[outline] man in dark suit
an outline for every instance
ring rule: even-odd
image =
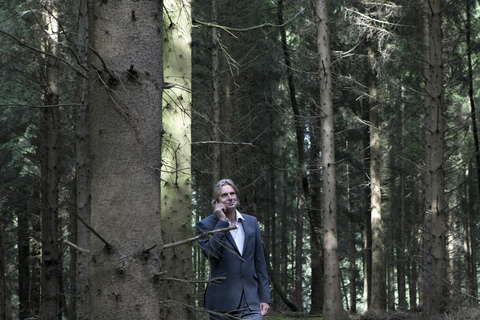
[[[199,240],[202,252],[210,261],[210,280],[205,293],[205,307],[210,313],[210,319],[220,320],[227,319],[260,319],[268,312],[270,301],[270,295],[268,278],[259,226],[256,218],[250,215],[242,214],[237,210],[238,202],[238,189],[230,179],[224,179],[217,182],[214,186],[212,203],[215,208],[215,213],[207,217],[198,223],[197,228],[198,233],[231,227],[236,227],[236,229],[224,232],[219,232]]]

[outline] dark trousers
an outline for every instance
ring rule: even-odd
[[[245,297],[244,293],[242,293],[241,301],[237,310],[233,310],[227,313],[219,313],[215,314],[211,313],[210,316],[210,320],[232,320],[243,319],[258,320],[262,320],[261,310],[251,310],[248,306]]]

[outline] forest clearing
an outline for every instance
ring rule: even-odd
[[[203,295],[210,282],[210,264],[199,246],[198,222],[214,213],[212,188],[219,179],[230,178],[238,185],[238,211],[259,221],[271,300],[266,320],[287,319],[343,320],[350,319],[480,319],[478,288],[479,267],[480,153],[478,113],[480,90],[480,1],[474,0],[93,0],[0,0],[0,320],[207,319]]]

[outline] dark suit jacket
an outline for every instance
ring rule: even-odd
[[[270,303],[270,295],[267,271],[258,223],[256,218],[250,215],[242,214],[244,218],[243,224],[245,235],[245,241],[243,255],[241,256],[229,231],[222,233],[216,233],[208,237],[199,240],[202,252],[210,261],[210,279],[223,278],[217,281],[212,281],[208,284],[205,294],[205,309],[220,312],[229,312],[238,308],[243,290],[249,308],[253,310],[259,310],[261,302]],[[228,222],[219,220],[213,213],[198,223],[197,228],[198,233],[228,227]]]

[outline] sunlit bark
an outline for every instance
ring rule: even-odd
[[[191,27],[190,2],[185,0],[164,0],[165,9],[164,48],[164,81],[175,86],[164,90],[162,119],[163,127],[161,187],[162,211],[162,239],[167,243],[189,238],[192,234],[191,219],[191,65]],[[193,289],[191,285],[185,282],[166,280],[161,282],[161,290],[162,308],[161,313],[166,319],[175,318],[187,320],[193,316],[192,309],[187,306],[193,305],[192,293]],[[165,273],[164,278],[187,280],[192,278],[192,255],[190,246],[181,246],[171,250],[167,250],[162,253],[163,263],[162,269]],[[171,20],[176,23],[170,25]]]

